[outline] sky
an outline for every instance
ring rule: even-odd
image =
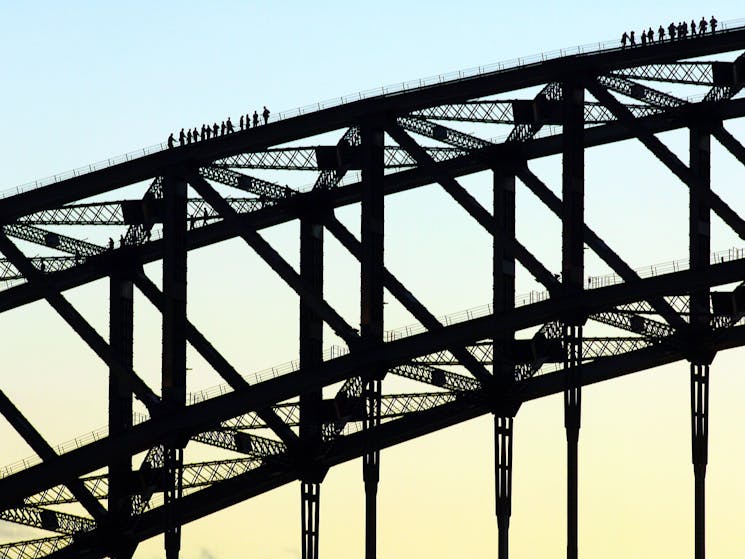
[[[721,22],[745,17],[740,1],[714,1],[701,14],[701,4],[688,1],[567,2],[501,3],[464,0],[460,2],[190,2],[0,2],[0,49],[3,59],[0,191],[163,141],[170,132],[267,107],[274,113],[377,87],[579,45],[617,39],[623,31],[715,14]],[[615,558],[693,555],[693,480],[690,454],[688,365],[681,363],[584,389],[580,451],[580,548],[582,556]],[[381,460],[379,558],[496,557],[492,419],[484,417],[384,451]],[[0,385],[52,445],[71,440],[106,424],[106,369],[44,302],[0,314],[0,335],[4,345]],[[238,240],[189,253],[189,317],[240,371],[252,372],[290,361],[297,356],[296,297]],[[437,316],[481,305],[490,301],[491,242],[475,223],[436,184],[386,199],[386,264]],[[635,268],[687,257],[687,192],[639,143],[628,142],[587,151],[587,222]],[[565,441],[561,396],[525,404],[516,418],[511,548],[513,557],[565,557]],[[720,353],[712,368],[708,501],[708,556],[713,559],[741,556],[744,549],[745,452],[739,442],[745,422],[741,350]],[[293,484],[183,527],[183,559],[217,559],[237,556],[291,558],[300,557],[299,485]],[[362,556],[364,533],[362,466],[358,459],[328,472],[321,495],[321,555],[330,559]],[[560,223],[518,184],[518,237],[553,270],[560,269]],[[357,323],[359,268],[327,235],[326,297],[350,323]],[[135,369],[156,389],[159,385],[159,317],[140,296],[136,296]],[[745,212],[744,170],[715,144],[712,151],[714,189],[737,210]],[[107,331],[107,283],[98,282],[65,294],[103,336]],[[262,233],[292,264],[298,263],[297,225],[287,224]],[[33,454],[2,419],[0,466]],[[220,379],[191,351],[189,390],[213,387]],[[555,190],[561,189],[560,160],[549,158],[531,163],[531,169]],[[488,174],[483,173],[461,181],[488,209],[491,203]],[[713,251],[744,245],[715,218],[712,239]],[[386,329],[413,323],[413,319],[388,296]],[[140,545],[135,559],[163,558],[161,537]],[[685,161],[686,134],[668,133],[662,138]],[[34,536],[20,528],[0,523],[0,542]],[[359,209],[340,209],[339,217],[356,233]],[[518,294],[538,288],[528,276],[518,273]],[[590,254],[587,273],[597,275],[608,271]],[[295,187],[312,183],[313,176],[282,177]],[[103,243],[109,232],[86,231],[87,239]],[[742,140],[745,136],[742,122],[726,124]],[[151,264],[147,273],[159,283],[160,267]],[[329,334],[325,345],[340,343]],[[29,255],[42,253],[24,245]]]

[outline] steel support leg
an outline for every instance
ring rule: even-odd
[[[509,526],[511,514],[512,480],[512,456],[513,418],[495,416],[494,420],[495,434],[495,454],[496,504],[496,512],[498,527],[498,559],[507,559],[509,555]]]
[[[365,123],[361,128],[361,135],[363,155],[362,168],[361,231],[362,254],[361,263],[361,340],[363,347],[370,347],[381,343],[383,338],[384,216],[383,176],[384,170],[384,135],[382,129]],[[366,450],[363,460],[363,478],[365,486],[365,516],[366,520],[365,545],[365,559],[376,559],[377,495],[380,456],[374,437],[374,430],[380,423],[381,395],[381,380],[386,371],[380,366],[373,366],[363,374],[365,381],[363,392],[366,403],[366,413],[363,428]]]
[[[691,406],[692,460],[694,468],[695,500],[695,524],[694,555],[696,559],[704,559],[706,547],[705,538],[705,483],[708,449],[708,420],[709,364],[713,356],[707,354],[706,348],[700,348],[701,355],[694,356],[691,365]],[[710,134],[704,126],[692,126],[690,133],[690,165],[692,173],[699,179],[700,188],[690,188],[689,237],[690,245],[689,252],[691,269],[706,269],[710,264],[710,206],[704,201],[705,191],[710,190]],[[706,339],[710,326],[709,289],[704,289],[690,293],[690,324],[694,338]]]
[[[515,225],[515,179],[514,174],[500,170],[494,170],[494,215],[495,227],[493,241],[493,304],[495,313],[514,309],[515,291],[515,257],[514,253]],[[496,511],[498,531],[498,559],[507,559],[509,554],[509,527],[511,511],[512,463],[512,431],[515,408],[507,415],[502,415],[506,410],[496,410],[494,419]],[[493,342],[493,371],[500,399],[505,400],[509,398],[510,391],[515,380],[514,362],[511,355],[511,347],[514,340],[514,332],[495,331]],[[508,403],[500,402],[501,406],[511,407]]]
[[[581,418],[581,388],[579,382],[579,369],[581,361],[582,327],[572,326],[565,326],[564,337],[568,354],[564,364],[567,377],[567,388],[564,392],[564,403],[565,425],[567,441],[567,559],[577,559],[578,555],[578,442]]]
[[[302,559],[318,559],[319,548],[320,483],[323,474],[314,467],[312,458],[321,443],[321,413],[322,393],[319,389],[300,394],[300,423],[299,428],[301,445],[308,459],[307,470],[303,475],[301,486]],[[302,216],[300,226],[300,274],[309,291],[319,299],[323,299],[323,228],[320,217]],[[314,366],[321,364],[323,360],[323,321],[315,311],[301,297],[300,306],[300,370],[312,371]]]
[[[692,440],[692,459],[694,470],[695,498],[695,559],[704,559],[706,550],[705,539],[705,482],[708,453],[708,416],[709,394],[709,366],[691,364],[691,418]]]
[[[319,542],[320,504],[320,483],[312,482],[301,482],[301,503],[302,541],[302,553],[301,557],[304,559],[317,559],[319,556]]]
[[[164,181],[164,213],[163,236],[164,247],[163,268],[163,301],[162,399],[165,406],[176,409],[185,406],[186,386],[186,333],[187,329],[186,310],[187,263],[186,237],[187,227],[187,184],[182,178],[168,176]],[[186,443],[178,435],[165,442],[165,473],[164,506],[168,519],[164,534],[166,559],[178,559],[180,547],[181,527],[176,508],[182,493],[183,447]]]
[[[133,368],[133,285],[131,281],[116,273],[110,277],[110,344],[112,357],[129,370]],[[112,461],[109,465],[109,490],[108,505],[109,519],[116,534],[121,535],[132,517],[132,500],[129,488],[129,484],[132,473],[131,456],[126,458]],[[109,410],[108,419],[110,436],[115,436],[125,432],[132,427],[133,397],[132,390],[121,375],[112,370],[109,379]],[[112,555],[113,559],[128,559],[132,554],[134,548],[123,541],[121,545],[117,545]]]
[[[582,82],[569,79],[562,84],[563,130],[564,141],[562,183],[563,210],[562,217],[562,281],[566,291],[573,293],[581,291],[584,285],[584,96]],[[581,391],[579,382],[581,361],[582,327],[585,317],[575,313],[564,317],[564,336],[566,347],[565,367],[567,382],[564,398],[565,410],[565,424],[568,447],[567,472],[567,559],[578,559],[578,443],[581,409]]]

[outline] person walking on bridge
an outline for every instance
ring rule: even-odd
[[[168,148],[171,149],[174,147],[174,138],[173,133],[170,133],[169,137],[168,135],[167,144]]]
[[[661,24],[658,30],[658,42],[664,42],[665,34],[665,30],[663,26]]]
[[[234,132],[234,128],[231,120],[229,116],[226,122],[226,132],[228,133],[232,133]]]
[[[703,17],[702,17],[699,23],[699,35],[704,35],[706,34],[707,26],[707,20]]]
[[[257,111],[254,111],[253,116],[253,124],[254,128],[258,126],[259,124],[259,117]]]
[[[193,140],[196,144],[197,141],[199,141],[199,134],[197,129],[196,126],[193,130],[192,135]]]
[[[676,28],[675,24],[671,22],[669,26],[668,27],[668,33],[671,41],[675,40],[676,34]]]
[[[630,41],[630,46],[633,47],[636,45],[635,36],[635,32],[632,30],[630,33],[629,39]]]
[[[180,131],[179,136],[179,143],[181,146],[184,145],[185,141],[185,133],[183,127]]]
[[[647,42],[647,36],[645,31],[643,30],[642,29],[641,36],[641,44],[642,46],[646,46]]]
[[[715,33],[718,21],[712,14],[712,16],[710,20],[711,34],[713,34]]]
[[[650,44],[654,43],[654,32],[652,28],[650,27],[647,32],[647,37],[648,41]]]
[[[626,31],[624,31],[621,37],[621,42],[622,48],[626,49],[626,44],[628,40],[628,35]]]
[[[244,115],[241,114],[239,121],[239,129],[242,131],[244,128]]]
[[[264,123],[267,124],[270,115],[270,111],[268,110],[266,106],[264,106],[262,116],[263,114]]]
[[[697,35],[696,30],[696,24],[694,20],[691,20],[691,36],[695,36]]]

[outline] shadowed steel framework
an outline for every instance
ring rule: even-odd
[[[322,482],[330,467],[361,457],[365,495],[365,558],[376,558],[377,495],[381,450],[488,413],[494,417],[496,510],[499,559],[508,558],[512,492],[513,426],[523,402],[563,393],[567,449],[566,556],[578,558],[578,456],[583,386],[677,361],[689,361],[696,559],[705,557],[705,503],[710,365],[717,351],[745,345],[745,256],[739,252],[712,259],[709,224],[713,212],[738,236],[745,240],[745,220],[710,188],[711,137],[745,165],[745,146],[725,128],[724,121],[745,116],[745,99],[738,96],[745,83],[745,27],[628,49],[607,48],[363,98],[135,158],[16,193],[0,200],[0,280],[0,313],[44,299],[109,368],[108,432],[72,449],[55,449],[1,390],[0,412],[38,456],[34,462],[1,471],[0,519],[53,532],[54,536],[0,545],[3,559],[131,557],[141,541],[163,533],[166,558],[178,558],[183,525],[293,481],[300,481],[302,557],[318,558]],[[299,361],[280,373],[253,379],[237,370],[186,316],[189,251],[232,238],[241,238],[297,295],[299,306]],[[493,238],[493,299],[485,311],[443,323],[384,265],[385,195],[436,183]],[[644,278],[585,224],[585,152],[588,147],[636,139],[689,190],[689,266]],[[517,179],[561,220],[561,274],[553,273],[516,238],[515,194]],[[351,326],[324,296],[324,241],[331,234],[359,263],[359,329]],[[150,387],[133,368],[133,294],[139,290],[162,316],[161,388]],[[63,295],[63,291],[105,278],[109,280],[109,337],[102,337]],[[216,394],[188,395],[186,345],[191,345],[229,386]],[[296,270],[259,232],[291,220],[299,223],[300,262]],[[52,231],[54,225],[128,226],[120,241],[104,246]],[[316,171],[313,188],[299,190],[250,175],[253,170]],[[384,323],[384,289],[420,322],[415,329],[390,332]],[[560,198],[529,169],[531,160],[551,155],[562,157]],[[493,208],[486,208],[459,183],[461,177],[486,170],[493,178]],[[195,463],[185,460],[184,449],[194,441],[239,453],[242,457]],[[546,291],[516,303],[515,266],[523,266]],[[460,122],[511,125],[510,135],[498,141],[458,130]],[[585,248],[594,252],[615,274],[609,281],[585,280]],[[689,161],[682,161],[657,135],[672,130],[688,130]],[[91,203],[89,198],[146,181],[150,184],[141,198]],[[707,89],[702,98],[688,99],[660,91],[656,84],[695,85]],[[359,238],[335,216],[336,208],[358,205],[361,217]],[[417,381],[426,391],[397,394],[384,389],[392,375]],[[330,354],[324,352],[323,328],[331,328],[347,347]],[[144,274],[143,264],[162,260],[162,290]],[[621,336],[591,337],[584,334],[590,322],[613,327]],[[31,242],[62,254],[30,258],[21,248]],[[341,133],[336,145],[307,145],[308,139],[329,133]],[[335,397],[324,398],[323,387],[340,385]],[[142,418],[133,411],[135,397],[147,408]],[[60,506],[73,503],[84,513],[62,512]],[[509,98],[509,94],[534,89],[535,96]],[[244,192],[242,197],[225,196],[226,186]]]

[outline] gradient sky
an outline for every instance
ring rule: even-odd
[[[564,2],[505,3],[476,1],[446,2],[176,2],[16,2],[0,1],[0,48],[3,60],[0,190],[163,141],[170,132],[269,106],[274,113],[366,89],[576,45],[616,39],[623,31],[714,14],[722,21],[744,17],[741,1],[695,3],[690,1]],[[583,557],[667,557],[692,556],[693,480],[690,453],[688,367],[682,363],[585,389],[580,447],[580,552]],[[383,452],[381,465],[379,558],[496,557],[491,418],[486,417]],[[52,445],[105,425],[106,369],[44,302],[0,315],[3,348],[2,387]],[[296,358],[296,299],[239,240],[190,253],[189,316],[240,371],[252,372]],[[435,185],[387,199],[386,265],[438,316],[490,301],[491,245],[487,235]],[[635,267],[687,257],[687,191],[636,142],[589,150],[586,163],[588,223]],[[513,557],[565,557],[565,451],[561,396],[525,405],[516,419],[514,493],[511,539]],[[720,353],[712,368],[708,502],[708,551],[711,559],[744,555],[745,479],[742,351]],[[184,527],[182,558],[299,557],[299,486],[294,484]],[[326,559],[362,557],[364,531],[360,460],[332,469],[322,487],[321,554]],[[524,190],[518,188],[518,237],[554,270],[560,268],[560,224]],[[329,239],[326,287],[328,300],[354,325],[357,321],[359,268]],[[140,296],[136,302],[136,370],[154,387],[159,386],[160,322]],[[715,144],[712,156],[714,189],[737,210],[745,213],[744,170]],[[107,284],[99,282],[66,294],[102,334],[107,333]],[[297,263],[297,226],[289,223],[264,234],[290,262]],[[0,419],[1,465],[33,454]],[[220,379],[190,351],[190,390],[214,386]],[[560,160],[550,158],[530,165],[555,191],[560,185]],[[490,208],[489,176],[482,174],[461,182]],[[714,251],[743,245],[715,219],[712,240]],[[395,328],[413,320],[392,300],[386,308],[386,327]],[[163,557],[161,537],[139,547],[136,559]],[[0,523],[0,542],[21,539],[30,532]],[[686,158],[684,133],[663,135],[680,157]],[[346,208],[339,215],[356,232],[358,208]],[[518,277],[520,294],[536,287],[524,273]],[[604,273],[596,258],[588,255],[588,274]],[[745,139],[743,123],[731,123],[727,129]],[[101,233],[90,231],[90,239],[102,242]],[[158,266],[147,271],[158,281]],[[311,183],[307,175],[293,185]]]

